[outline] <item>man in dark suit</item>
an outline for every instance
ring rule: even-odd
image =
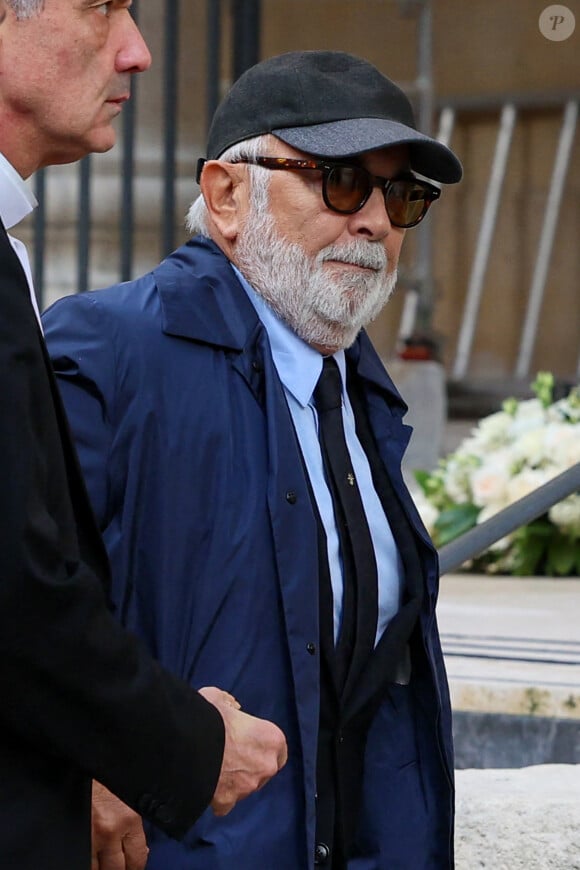
[[[122,620],[155,648],[164,664],[193,683],[217,681],[246,705],[282,724],[289,743],[289,763],[267,788],[239,806],[222,828],[206,813],[180,845],[151,830],[149,870],[216,868],[306,870],[316,866],[341,870],[445,870],[453,865],[453,771],[449,697],[434,612],[438,582],[436,553],[417,514],[401,475],[401,459],[411,431],[401,421],[406,408],[362,329],[385,305],[393,286],[405,231],[419,223],[441,190],[424,178],[457,183],[462,167],[450,149],[417,131],[407,97],[367,61],[341,52],[291,52],[264,61],[242,75],[215,113],[199,174],[202,196],[189,211],[193,239],[138,281],[62,300],[44,315],[47,342],[79,449],[82,467],[113,567],[113,596]]]
[[[144,865],[147,851],[130,810],[119,836],[109,841],[100,826],[91,864],[91,780],[92,776],[172,837],[182,837],[208,804],[220,816],[265,782],[285,762],[285,740],[277,726],[243,713],[233,697],[213,687],[202,690],[205,697],[159,667],[137,640],[124,631],[109,611],[110,578],[107,557],[89,504],[27,280],[28,259],[0,226],[0,866],[9,870],[136,870]],[[15,0],[7,6],[0,0],[0,215],[13,217],[29,198],[21,179],[44,164],[74,160],[91,150],[106,150],[115,142],[111,122],[129,94],[131,74],[149,66],[149,54],[123,0],[104,3],[70,0]],[[100,819],[114,798],[98,785]]]

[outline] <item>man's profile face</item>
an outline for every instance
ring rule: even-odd
[[[131,0],[45,0],[42,10],[32,17],[18,20],[10,8],[4,24],[0,46],[0,101],[5,121],[18,134],[19,148],[13,145],[13,153],[5,154],[25,177],[40,166],[74,161],[92,151],[102,152],[111,148],[116,140],[112,124],[130,94],[132,74],[148,69],[151,60],[149,52],[130,14]]]

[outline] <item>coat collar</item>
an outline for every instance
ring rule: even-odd
[[[164,333],[242,352],[255,335],[260,322],[254,308],[240,284],[227,258],[212,240],[196,236],[164,260],[153,272],[160,296]],[[347,352],[347,358],[357,373],[366,383],[370,393],[378,397],[381,403],[386,399],[394,414],[401,418],[408,409],[378,357],[366,333],[362,331],[354,344]]]
[[[234,350],[242,351],[256,328],[258,319],[253,306],[241,288],[227,258],[211,240],[200,237],[195,237],[164,260],[153,272],[160,299],[164,333]]]

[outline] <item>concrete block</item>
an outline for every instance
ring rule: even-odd
[[[413,434],[403,462],[403,471],[408,485],[414,487],[413,471],[419,469],[431,470],[435,467],[441,454],[447,413],[445,370],[437,361],[427,361],[392,359],[384,363],[398,390],[409,407],[405,422],[414,428]]]
[[[457,799],[456,832],[456,870],[475,870],[480,867],[489,870],[580,870],[580,765],[542,765],[513,770],[465,770],[456,772]]]
[[[554,717],[508,715],[495,713],[454,711],[453,723],[456,768],[519,768],[533,765],[580,764],[580,719],[562,719]]]

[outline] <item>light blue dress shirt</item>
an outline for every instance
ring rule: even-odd
[[[339,542],[331,496],[325,477],[318,435],[318,421],[313,399],[313,393],[322,370],[323,357],[295,334],[274,312],[233,265],[234,271],[252,302],[268,336],[275,365],[283,387],[327,539],[328,559],[333,594],[335,643],[338,637],[341,622],[343,591],[343,581]],[[345,386],[346,364],[344,350],[333,355],[341,374],[343,393],[343,419],[346,439],[362,498],[374,546],[378,575],[378,620],[375,644],[400,606],[403,584],[403,572],[401,560],[389,525],[373,484],[369,462],[356,434],[354,415]]]

